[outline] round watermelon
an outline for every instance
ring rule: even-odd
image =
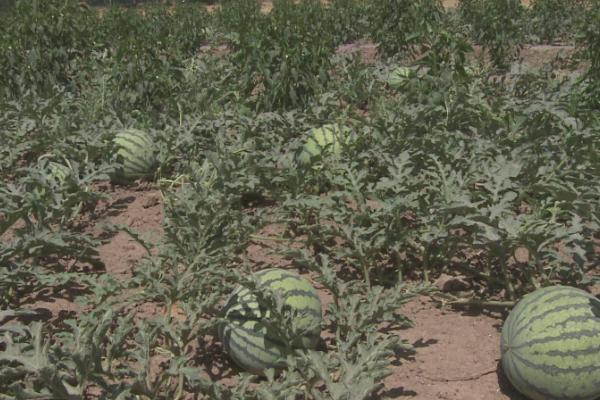
[[[398,67],[391,71],[388,77],[388,82],[389,86],[395,89],[399,89],[403,87],[409,79],[415,73],[412,69],[408,67]]]
[[[127,129],[118,133],[113,140],[114,147],[116,150],[116,156],[117,166],[112,178],[114,182],[125,183],[139,179],[150,178],[154,173],[157,166],[157,161],[155,153],[155,147],[150,135],[143,131],[136,129]]]
[[[259,305],[256,297],[246,287],[238,287],[232,294],[224,308],[224,319],[227,321],[219,326],[219,336],[229,356],[242,368],[254,374],[263,374],[265,369],[282,367],[287,353],[284,339],[278,336],[263,322],[269,317],[270,313]],[[315,349],[320,336],[320,327],[322,319],[320,300],[315,289],[308,280],[296,274],[286,270],[273,268],[261,271],[254,274],[259,283],[258,290],[267,288],[273,291],[281,291],[285,304],[298,313],[293,323],[298,332],[305,333],[290,344],[292,348]]]
[[[510,313],[503,326],[501,338],[502,367],[509,380],[519,391],[533,400],[592,400],[600,398],[600,300],[588,293],[579,289],[560,285],[539,289],[525,296]]]
[[[328,124],[318,128],[313,128],[310,132],[306,142],[302,148],[297,158],[300,163],[307,165],[311,163],[316,156],[324,157],[329,155],[335,157],[339,157],[341,153],[341,144],[345,142],[349,130],[345,127],[341,127],[337,124]]]

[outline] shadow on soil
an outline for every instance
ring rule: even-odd
[[[402,362],[413,361],[415,360],[414,356],[417,349],[426,347],[437,343],[438,341],[434,339],[429,339],[425,340],[421,338],[411,344],[413,348],[412,350],[408,349],[400,349],[396,350],[394,359],[389,363],[394,366],[399,366]],[[393,387],[380,392],[376,398],[392,398],[411,397],[415,397],[419,394],[414,390],[406,389],[403,387]]]
[[[133,196],[126,196],[128,197],[121,198],[109,204],[106,208],[100,215],[96,215],[96,218],[108,217],[113,216],[118,216],[128,208],[128,205],[134,202],[136,198]]]
[[[212,381],[220,381],[234,378],[238,373],[237,367],[231,362],[229,358],[222,349],[222,347],[216,343],[216,340],[211,338],[208,343],[200,343],[199,349],[200,348],[209,350],[207,351],[197,352],[198,356],[194,360],[196,365],[202,366],[203,369]]]
[[[381,398],[394,398],[415,397],[418,395],[416,391],[410,390],[406,390],[402,387],[398,388],[394,388],[381,392]]]
[[[520,394],[512,385],[502,370],[502,366],[500,361],[498,361],[496,372],[501,393],[502,393],[512,400],[527,400],[527,398]]]

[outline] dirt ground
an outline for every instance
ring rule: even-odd
[[[417,350],[413,360],[394,368],[394,373],[384,381],[390,398],[407,399],[482,400],[526,400],[510,387],[498,366],[500,355],[500,331],[502,324],[501,315],[472,314],[439,308],[427,298],[422,297],[414,300],[403,308],[403,313],[413,321],[414,327],[400,333],[402,338],[415,346]]]
[[[393,367],[393,374],[385,380],[385,387],[379,398],[388,399],[505,400],[525,400],[513,391],[498,368],[500,332],[502,324],[502,314],[470,313],[441,308],[428,297],[418,297],[404,306],[402,312],[414,322],[414,326],[398,332],[401,338],[414,346],[417,350],[414,356]],[[100,217],[89,231],[102,236],[102,223],[124,224],[151,238],[157,239],[162,231],[161,227],[163,216],[160,192],[148,187],[139,189],[133,188],[105,189],[112,199],[100,205],[96,211]],[[125,234],[120,233],[106,237],[99,249],[100,257],[105,264],[108,272],[122,279],[127,279],[135,265],[135,261],[144,256],[144,249]],[[77,306],[67,299],[42,298],[30,304],[31,308],[41,310],[49,317],[59,318],[65,314],[78,312]],[[286,266],[281,259],[271,254],[269,243],[254,242],[247,248],[246,257],[257,264]],[[144,315],[151,315],[163,311],[147,304],[141,306],[137,312]],[[232,371],[226,358],[220,358],[220,369]],[[327,301],[328,294],[321,293],[323,300]],[[273,227],[269,234],[276,233],[278,227]]]

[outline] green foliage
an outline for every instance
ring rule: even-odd
[[[598,94],[600,90],[600,29],[597,22],[600,21],[600,6],[595,2],[588,14],[583,30],[580,35],[580,40],[586,45],[585,54],[590,63],[585,76],[587,85],[584,90],[586,103],[590,106],[597,109],[600,104],[598,100]]]
[[[308,0],[297,3],[290,0],[278,0],[273,3],[273,10],[267,15],[257,15],[256,6],[244,13],[249,6],[243,1],[232,1],[225,4],[222,18],[229,19],[228,26],[235,26],[232,44],[235,51],[234,60],[240,71],[242,94],[248,96],[257,109],[264,110],[286,109],[306,106],[323,85],[329,80],[330,58],[333,53],[333,38],[329,35],[325,35],[327,22],[325,8],[319,1]],[[248,18],[237,26],[235,22],[241,18]]]
[[[419,45],[423,44],[432,34],[435,30],[437,25],[441,22],[443,9],[439,0],[377,0],[370,3],[369,8],[369,25],[371,29],[370,36],[378,45],[378,49],[386,56],[392,56],[399,53],[414,55],[418,49]]]
[[[0,235],[9,235],[10,239],[2,242],[0,246],[0,265],[7,266],[0,269],[1,287],[3,293],[12,293],[9,298],[1,299],[14,306],[19,305],[20,299],[25,292],[35,292],[46,287],[53,286],[57,287],[68,285],[70,281],[87,280],[85,276],[64,266],[68,264],[87,263],[96,266],[101,266],[96,248],[98,244],[92,237],[72,231],[73,225],[84,209],[91,207],[103,196],[90,190],[90,185],[103,176],[95,172],[80,176],[79,163],[71,163],[70,173],[58,180],[48,160],[41,160],[37,165],[17,171],[17,179],[0,188],[0,211],[3,217],[0,221]]]
[[[0,32],[0,68],[3,72],[0,78],[0,89],[3,96],[17,97],[31,91],[47,94],[53,92],[56,85],[72,86],[81,61],[95,50],[94,36],[98,26],[93,12],[76,0],[16,1],[15,6],[3,18],[4,27]]]
[[[334,42],[339,45],[352,42],[364,38],[368,32],[368,8],[369,4],[359,0],[332,0],[327,10],[328,14],[327,27],[327,32],[334,36]]]
[[[536,0],[531,2],[530,6],[527,10],[527,16],[529,23],[529,34],[537,38],[541,43],[552,43],[556,41],[574,40],[574,34],[585,22],[587,11],[592,3],[588,0],[575,0],[566,2],[558,0]]]
[[[97,84],[91,88],[97,92],[97,85],[101,85],[105,98],[101,100],[120,111],[142,110],[153,114],[177,112],[180,91],[185,89],[189,83],[185,74],[186,60],[194,55],[205,39],[206,14],[195,6],[178,6],[171,12],[161,6],[149,7],[143,15],[132,9],[126,10],[114,8],[101,18],[100,38],[102,42],[101,53],[97,53],[98,58],[90,70],[92,81]]]
[[[470,25],[473,39],[487,51],[492,62],[499,70],[506,70],[510,66],[510,62],[515,59],[524,41],[525,10],[520,0],[460,0],[458,8],[463,20]]]

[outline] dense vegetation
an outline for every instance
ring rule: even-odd
[[[181,398],[191,391],[211,398],[272,399],[291,393],[318,399],[364,399],[381,390],[381,378],[389,374],[389,363],[413,351],[393,330],[410,322],[397,309],[416,294],[430,292],[429,283],[441,273],[460,275],[472,282],[478,300],[514,300],[535,288],[559,282],[584,287],[594,282],[593,268],[599,264],[600,182],[600,8],[595,2],[534,0],[528,9],[513,0],[460,0],[457,10],[445,10],[437,0],[333,0],[326,6],[317,1],[276,0],[270,13],[261,12],[260,4],[246,0],[225,0],[210,14],[199,3],[99,9],[75,0],[21,0],[3,10],[0,40],[0,324],[0,398],[80,398],[94,394],[102,398]],[[327,338],[318,351],[298,352],[282,375],[252,384],[252,375],[242,375],[228,386],[201,369],[198,355],[208,353],[217,359],[220,347],[213,344],[223,302],[236,284],[254,287],[245,272],[262,268],[243,256],[249,243],[260,239],[276,243],[276,253],[301,271],[308,271],[333,299],[325,311]],[[156,245],[127,227],[111,227],[99,238],[85,228],[100,218],[94,205],[111,194],[99,187],[116,170],[112,139],[123,127],[147,130],[155,140],[160,166],[153,184],[163,192],[165,234]],[[136,265],[132,279],[123,281],[106,273],[96,251],[100,241],[123,228],[148,249],[148,256]],[[333,123],[350,128],[339,157],[316,156],[308,166],[295,159],[311,128]],[[83,313],[49,322],[28,307],[28,299],[47,291],[58,297],[76,288]],[[537,68],[513,68],[520,49],[528,43],[559,43],[577,46],[574,55]],[[341,45],[363,40],[379,44],[379,58],[364,61],[358,52],[338,52]],[[398,88],[387,83],[388,74],[401,64],[412,70]],[[135,306],[149,302],[166,311],[151,318],[136,318]],[[263,238],[262,227],[279,226],[283,235]],[[474,57],[473,46],[481,46],[486,57]],[[57,175],[54,162],[69,168]]]

